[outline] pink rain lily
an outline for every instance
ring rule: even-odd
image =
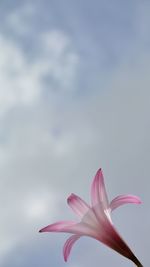
[[[137,196],[129,195],[121,195],[116,197],[109,203],[105,187],[103,175],[101,169],[99,169],[96,174],[93,180],[91,187],[91,205],[89,205],[83,200],[79,197],[74,194],[70,195],[67,200],[68,204],[79,218],[79,222],[69,221],[61,221],[51,224],[40,230],[40,232],[62,232],[74,234],[65,242],[63,249],[64,260],[67,261],[71,250],[74,244],[80,237],[84,236],[88,236],[96,239],[135,263],[138,267],[142,267],[142,265],[125,242],[115,228],[111,219],[111,212],[117,208],[125,204],[131,203],[140,204],[141,200]]]

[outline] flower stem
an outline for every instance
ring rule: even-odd
[[[142,267],[144,266],[140,263],[136,266],[138,267]]]
[[[143,267],[143,266],[140,262],[135,256],[133,260],[132,260],[135,264],[137,267]]]

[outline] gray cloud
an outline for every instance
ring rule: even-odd
[[[92,79],[92,89],[87,91],[78,86],[79,69],[84,70],[80,66],[85,63],[83,54],[77,53],[70,35],[60,30],[44,31],[39,33],[37,37],[38,43],[33,53],[35,58],[31,59],[27,57],[19,42],[8,38],[2,34],[0,42],[2,55],[0,63],[1,82],[2,86],[0,90],[1,102],[0,159],[1,170],[0,191],[1,229],[0,233],[2,244],[0,257],[4,267],[9,265],[14,266],[24,266],[29,265],[27,258],[31,256],[29,245],[32,239],[33,258],[32,262],[37,264],[35,258],[39,250],[38,242],[42,242],[40,258],[47,267],[50,259],[44,258],[49,250],[54,251],[52,259],[54,266],[60,260],[63,266],[62,256],[58,259],[60,251],[59,242],[63,243],[64,238],[48,235],[37,237],[36,233],[38,228],[56,220],[72,217],[67,207],[65,198],[72,192],[77,193],[89,201],[89,189],[92,177],[100,166],[103,168],[107,186],[110,197],[123,193],[133,193],[141,196],[144,204],[140,207],[125,207],[115,212],[113,218],[120,232],[129,243],[136,253],[143,261],[145,267],[148,262],[148,255],[145,248],[149,247],[148,233],[150,218],[148,213],[149,193],[149,152],[150,148],[149,137],[150,127],[148,114],[150,104],[149,81],[149,48],[145,48],[148,37],[147,21],[143,22],[147,6],[140,11],[138,5],[134,20],[137,36],[131,43],[131,49],[127,50],[118,57],[118,63],[111,69],[104,71],[103,84],[102,88],[101,73],[94,83]],[[112,261],[120,266],[126,266],[127,262],[118,255],[92,240],[82,239],[74,249],[69,264],[87,266],[98,262],[107,265]],[[81,80],[89,80],[88,76],[83,76]],[[101,69],[97,67],[96,71],[98,76]],[[21,250],[21,258],[17,261],[19,255]],[[142,34],[143,42],[139,40]],[[95,74],[91,70],[91,77]],[[136,18],[141,18],[138,22]],[[138,33],[139,25],[141,29]]]

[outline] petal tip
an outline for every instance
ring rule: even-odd
[[[64,260],[66,263],[68,259],[67,256],[64,255]]]
[[[133,196],[134,199],[135,197],[135,204],[142,204],[142,200],[138,197],[137,196]]]
[[[102,173],[102,168],[99,168],[97,172],[97,174],[100,173],[98,174]]]
[[[68,204],[69,203],[76,197],[75,194],[71,193],[69,197],[67,199]]]
[[[38,231],[40,233],[44,232],[43,228]]]
[[[96,171],[95,179],[98,180],[103,178],[103,175],[102,168],[99,168],[97,172]]]

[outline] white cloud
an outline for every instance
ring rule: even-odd
[[[60,31],[53,30],[45,33],[41,34],[40,38],[42,45],[42,49],[41,53],[40,64],[37,65],[44,74],[49,73],[50,78],[52,78],[52,80],[55,84],[54,90],[55,89],[62,91],[71,91],[75,90],[76,86],[77,73],[79,61],[79,57],[75,51],[73,51],[72,45],[70,39]],[[46,59],[49,58],[49,61]]]
[[[0,91],[0,113],[1,115],[8,110],[13,107],[17,105],[25,104],[29,104],[35,101],[39,95],[40,87],[40,79],[34,71],[34,64],[30,66],[30,64],[28,63],[24,54],[20,47],[12,41],[8,39],[1,35],[0,38],[0,49],[1,53],[0,70],[0,82],[1,86]]]
[[[39,44],[39,52],[33,61],[30,61],[24,51],[19,44],[3,35],[0,35],[0,49],[1,53],[0,68],[0,82],[1,86],[0,91],[0,115],[4,114],[7,111],[13,107],[20,105],[30,105],[37,102],[45,86],[44,83],[44,77],[48,77],[49,83],[48,88],[55,90],[55,88],[61,91],[64,90],[73,90],[74,86],[73,85],[76,75],[78,63],[78,55],[74,52],[69,39],[63,32],[55,31],[51,32],[47,32],[38,38]]]
[[[35,195],[34,192],[30,193],[23,201],[24,201],[24,204],[22,206],[22,210],[24,214],[25,220],[30,221],[37,220],[41,220],[42,217],[46,218],[46,217],[49,212],[49,221],[50,220],[51,220],[55,217],[57,213],[56,206],[57,205],[59,204],[59,197],[55,192],[55,195],[52,191],[51,194],[48,190],[47,194],[45,189],[43,193],[43,195],[40,191],[39,193]],[[51,213],[52,216],[51,216],[50,216]]]
[[[74,81],[76,80],[77,68],[79,63],[79,59],[68,36],[62,31],[54,30],[37,35],[38,45],[38,54],[35,53],[32,59],[26,54],[20,42],[0,33],[0,49],[1,53],[0,64],[0,117],[1,121],[0,152],[0,164],[2,169],[0,184],[0,205],[1,211],[0,230],[1,242],[0,261],[23,239],[26,239],[43,225],[47,222],[52,221],[62,207],[61,200],[62,195],[58,195],[49,177],[47,164],[51,159],[50,166],[54,163],[54,158],[61,158],[69,152],[72,141],[69,146],[65,136],[61,136],[61,141],[57,139],[51,131],[55,125],[55,112],[52,105],[50,115],[46,114],[46,120],[52,119],[47,126],[41,114],[41,109],[45,110],[42,98],[45,89],[50,91],[50,93],[56,89],[61,92],[66,92],[74,90]],[[26,27],[21,20],[22,11],[26,16],[30,10],[22,10],[20,15],[18,10],[9,17],[12,27],[16,27],[19,33],[25,34]],[[44,80],[46,76],[49,81],[48,86]],[[32,115],[28,113],[28,109],[31,111]],[[39,170],[36,167],[38,161]],[[44,128],[40,127],[42,122]],[[41,182],[38,185],[39,177]],[[33,168],[34,162],[36,170]],[[43,182],[41,179],[44,175]],[[57,212],[55,208],[57,205]]]

